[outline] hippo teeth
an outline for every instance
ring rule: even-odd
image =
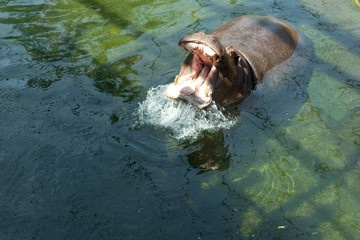
[[[179,78],[178,74],[175,78],[174,83],[174,85],[178,85]]]
[[[204,53],[208,56],[212,58],[217,56],[217,55],[210,47],[202,45],[203,49],[202,49]]]
[[[197,89],[197,93],[201,96],[207,97],[209,96],[210,86],[204,86],[204,87]]]
[[[210,86],[207,86],[205,90],[205,96],[209,97],[207,96],[209,96]]]

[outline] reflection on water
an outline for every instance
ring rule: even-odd
[[[233,239],[357,239],[360,233],[360,190],[359,185],[360,123],[360,68],[360,11],[352,1],[284,1],[218,1],[90,0],[33,0],[0,1],[0,167],[2,171],[0,178],[0,239],[7,239]],[[306,62],[299,63],[295,72],[277,69],[286,79],[277,85],[265,83],[233,111],[223,112],[216,108],[200,111],[185,103],[171,100],[160,94],[164,86],[173,81],[186,54],[176,44],[181,37],[195,31],[210,32],[232,19],[245,14],[268,15],[286,20],[302,31],[313,42],[313,55],[304,54]]]
[[[139,84],[139,80],[133,79],[129,79],[128,75],[137,76],[137,71],[131,69],[131,66],[137,63],[141,58],[140,54],[134,56],[130,56],[125,59],[122,59],[112,64],[98,64],[93,71],[87,73],[87,75],[95,81],[95,85],[101,92],[105,92],[115,96],[123,98],[126,101],[131,101],[135,97],[142,91],[143,91],[143,87]]]
[[[225,170],[229,167],[230,163],[230,156],[228,153],[228,146],[225,146],[224,137],[223,132],[219,131],[213,134],[208,134],[198,140],[192,145],[196,146],[196,150],[188,154],[187,155],[188,161],[191,166],[202,169],[199,173],[203,173],[210,170]]]

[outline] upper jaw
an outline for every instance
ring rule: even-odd
[[[180,41],[180,45],[184,47],[185,51],[189,50],[193,56],[187,67],[185,61],[179,75],[175,79],[174,83],[169,85],[166,93],[169,98],[177,99],[178,98],[184,99],[190,102],[199,108],[206,108],[212,101],[212,96],[218,75],[218,71],[215,65],[218,58],[218,54],[213,49],[206,45],[198,42],[184,41]],[[185,64],[185,70],[183,68]]]
[[[206,33],[202,32],[197,32],[185,36],[179,41],[179,45],[185,48],[190,43],[196,43],[206,47],[211,50],[212,54],[216,54],[218,56],[215,56],[221,60],[226,56],[226,51],[223,46],[219,41],[216,36],[212,35],[207,35]],[[187,50],[192,50],[190,49],[189,49]]]

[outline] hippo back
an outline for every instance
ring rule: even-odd
[[[249,16],[244,16],[235,19],[215,30],[211,35],[215,35],[224,47],[231,46],[236,50],[243,54],[251,66],[253,77],[253,85],[255,85],[261,81],[266,72],[275,66],[283,62],[292,55],[297,44],[298,38],[297,32],[286,23],[271,17]]]

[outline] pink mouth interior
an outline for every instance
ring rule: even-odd
[[[195,43],[192,42],[184,44],[185,50],[191,50],[193,55],[193,59],[191,65],[187,67],[183,73],[179,76],[177,76],[173,84],[170,85],[167,90],[167,96],[175,99],[180,98],[185,99],[191,102],[200,108],[204,108],[210,104],[212,100],[212,95],[214,88],[214,81],[216,80],[216,76],[217,70],[215,66],[215,62],[216,56],[215,52],[208,47],[200,43]]]

